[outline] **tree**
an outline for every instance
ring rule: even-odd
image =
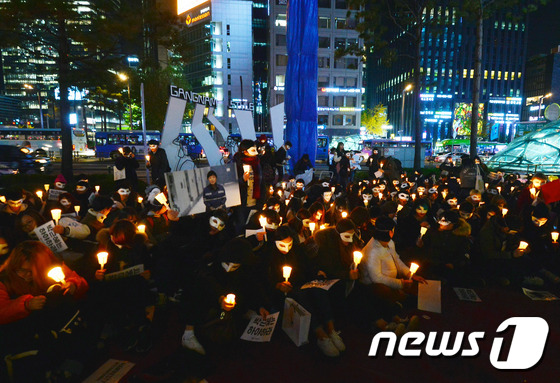
[[[414,95],[412,108],[415,143],[414,169],[420,170],[423,159],[421,143],[422,139],[420,111],[421,69],[421,50],[422,30],[431,20],[427,11],[436,5],[436,1],[432,0],[348,0],[349,8],[360,9],[357,14],[360,21],[357,26],[357,30],[364,41],[364,47],[356,47],[357,53],[364,57],[369,54],[375,59],[379,59],[387,66],[394,65],[398,60],[402,65],[402,60],[406,60],[412,74]]]
[[[389,121],[387,118],[387,107],[381,104],[378,104],[372,109],[363,110],[361,118],[362,124],[366,129],[369,134],[380,136],[384,135],[383,126],[389,125]]]
[[[528,13],[536,10],[539,4],[544,6],[549,0],[455,0],[454,5],[459,10],[459,14],[467,19],[476,23],[476,40],[474,56],[474,69],[472,110],[478,110],[480,100],[482,73],[482,62],[484,35],[484,20],[495,16],[499,13],[505,13],[508,18],[517,19],[524,16]],[[477,134],[479,123],[479,117],[477,113],[473,113],[471,121],[470,138],[470,155],[473,159],[477,154]]]
[[[0,3],[0,48],[22,49],[34,59],[55,61],[58,82],[60,90],[60,121],[62,136],[62,161],[61,170],[67,179],[72,179],[72,134],[68,119],[70,106],[68,99],[68,89],[74,85],[80,88],[101,86],[107,92],[103,85],[116,81],[109,78],[115,74],[108,71],[121,68],[126,54],[122,48],[128,42],[132,42],[145,35],[155,42],[162,42],[175,49],[181,57],[189,57],[184,54],[186,46],[178,37],[177,19],[170,10],[158,8],[157,2],[148,2],[149,6],[142,8],[140,12],[124,5],[116,7],[117,3],[111,0],[98,0],[89,2],[88,7],[78,7],[74,0],[12,0]],[[151,63],[152,68],[159,63]]]

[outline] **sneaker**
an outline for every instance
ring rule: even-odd
[[[325,355],[329,357],[336,357],[340,355],[339,351],[335,346],[332,341],[331,338],[327,337],[327,338],[317,340],[317,344],[319,348],[323,353]]]
[[[542,287],[544,284],[543,278],[542,280],[541,278],[534,276],[528,276],[523,279],[523,285],[525,285],[531,287]]]
[[[332,342],[337,349],[341,352],[345,351],[346,349],[346,347],[341,338],[339,335],[339,332],[333,331],[329,336]]]
[[[206,352],[204,348],[199,342],[194,333],[194,331],[185,331],[182,337],[182,346],[186,348],[196,352],[202,355],[206,355]]]

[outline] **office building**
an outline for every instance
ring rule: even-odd
[[[193,47],[191,59],[185,67],[185,76],[194,92],[214,97],[217,101],[217,106],[214,114],[231,133],[239,132],[234,116],[234,112],[229,108],[230,104],[241,105],[248,108],[253,101],[253,75],[252,2],[243,0],[211,0],[196,14],[205,15],[204,20],[197,23],[193,22],[183,30],[183,36]],[[193,18],[186,14],[187,20]]]
[[[539,55],[531,58],[527,61],[526,68],[524,95],[525,100],[523,114],[523,121],[536,121],[540,119],[543,121],[546,107],[554,103],[560,104],[560,45],[551,50],[550,54],[546,55]]]
[[[393,129],[391,135],[404,140],[412,140],[414,136],[413,113],[413,97],[419,96],[419,105],[422,122],[422,139],[434,142],[440,139],[449,138],[466,133],[465,127],[470,128],[470,118],[465,118],[471,104],[474,74],[475,28],[474,24],[459,16],[452,6],[439,6],[426,12],[426,25],[422,32],[421,48],[421,89],[414,89],[409,92],[403,92],[406,86],[413,83],[413,60],[400,56],[394,65],[386,67],[380,58],[373,55],[368,56],[367,75],[367,108],[381,103],[388,107],[388,116]],[[482,74],[480,98],[482,121],[480,130],[486,139],[506,141],[512,137],[512,124],[521,119],[522,99],[527,39],[526,20],[513,21],[504,14],[485,21],[482,62]],[[390,46],[399,49],[401,53],[410,54],[411,46],[402,34],[395,32]],[[404,98],[404,121],[400,121]]]
[[[363,45],[355,29],[356,20],[352,15],[348,16],[346,2],[342,0],[319,0],[319,11],[318,84],[318,133],[333,136],[353,135],[360,133],[361,120],[363,81],[362,77],[363,65],[361,60],[355,56],[345,56],[335,60],[335,51],[354,44]],[[270,2],[270,107],[284,102],[284,92],[288,59],[286,43],[287,19],[287,0],[275,0]]]

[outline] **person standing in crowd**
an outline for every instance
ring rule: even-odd
[[[278,174],[278,182],[282,182],[284,177],[284,162],[290,159],[290,156],[286,153],[291,149],[292,145],[290,141],[286,141],[277,151],[275,155],[276,170]]]
[[[380,158],[379,149],[377,148],[372,148],[372,153],[368,158],[366,162],[366,166],[368,167],[368,175],[370,179],[374,179],[377,178],[375,174],[379,169],[380,167]]]
[[[269,187],[274,184],[275,174],[275,160],[274,149],[268,144],[268,140],[266,135],[262,134],[258,140],[258,149],[260,156],[260,161],[262,170],[264,190],[268,190]]]
[[[126,146],[123,149],[121,154],[117,157],[115,161],[115,165],[119,171],[125,169],[126,180],[131,184],[132,190],[137,191],[138,189],[138,177],[136,171],[139,167],[139,164],[135,156],[130,147]]]
[[[203,200],[206,207],[206,211],[209,212],[215,210],[222,209],[226,209],[226,201],[227,199],[225,190],[223,185],[217,183],[217,175],[215,171],[211,170],[207,173],[207,179],[209,183],[203,190]]]
[[[168,160],[165,150],[159,147],[159,141],[153,139],[148,142],[149,146],[149,151],[146,157],[146,166],[151,172],[151,176],[152,184],[158,185],[162,189],[165,185],[165,173],[171,171]]]
[[[238,209],[237,216],[236,229],[238,233],[242,233],[251,209],[256,209],[258,203],[260,203],[265,193],[262,189],[262,170],[260,164],[260,160],[258,156],[258,151],[254,142],[250,140],[242,140],[234,157],[234,160],[237,166],[237,173],[239,176],[239,181],[241,201],[241,205]]]

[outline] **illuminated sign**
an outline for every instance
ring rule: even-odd
[[[318,111],[331,111],[350,112],[359,112],[363,110],[361,108],[347,107],[318,107]]]
[[[507,97],[505,98],[490,98],[489,103],[494,104],[517,105],[521,105],[522,103],[522,98],[518,97]]]
[[[332,87],[330,88],[326,88],[324,87],[319,90],[323,93],[364,93],[365,90],[362,88],[336,88]]]
[[[450,99],[454,96],[453,95],[447,94],[420,94],[420,97],[421,101],[434,101],[435,98],[442,99]]]
[[[245,99],[244,100],[238,99],[231,99],[228,108],[234,110],[248,110],[253,111],[254,109],[254,104]]]
[[[177,15],[180,15],[193,9],[199,6],[209,2],[209,0],[178,0],[177,3]]]
[[[188,27],[195,25],[208,18],[211,16],[210,7],[208,7],[201,10],[200,9],[200,13],[196,12],[191,12],[195,14],[194,15],[190,13],[188,14],[187,14],[185,22]]]
[[[89,94],[89,90],[85,90],[79,91],[77,87],[73,87],[68,89],[68,100],[71,101],[79,101],[83,99]],[[56,101],[60,99],[60,90],[57,86],[54,91]]]
[[[191,91],[188,91],[173,85],[170,85],[170,96],[172,97],[184,99],[188,102],[215,107],[217,103],[215,99],[207,96],[195,93]]]

